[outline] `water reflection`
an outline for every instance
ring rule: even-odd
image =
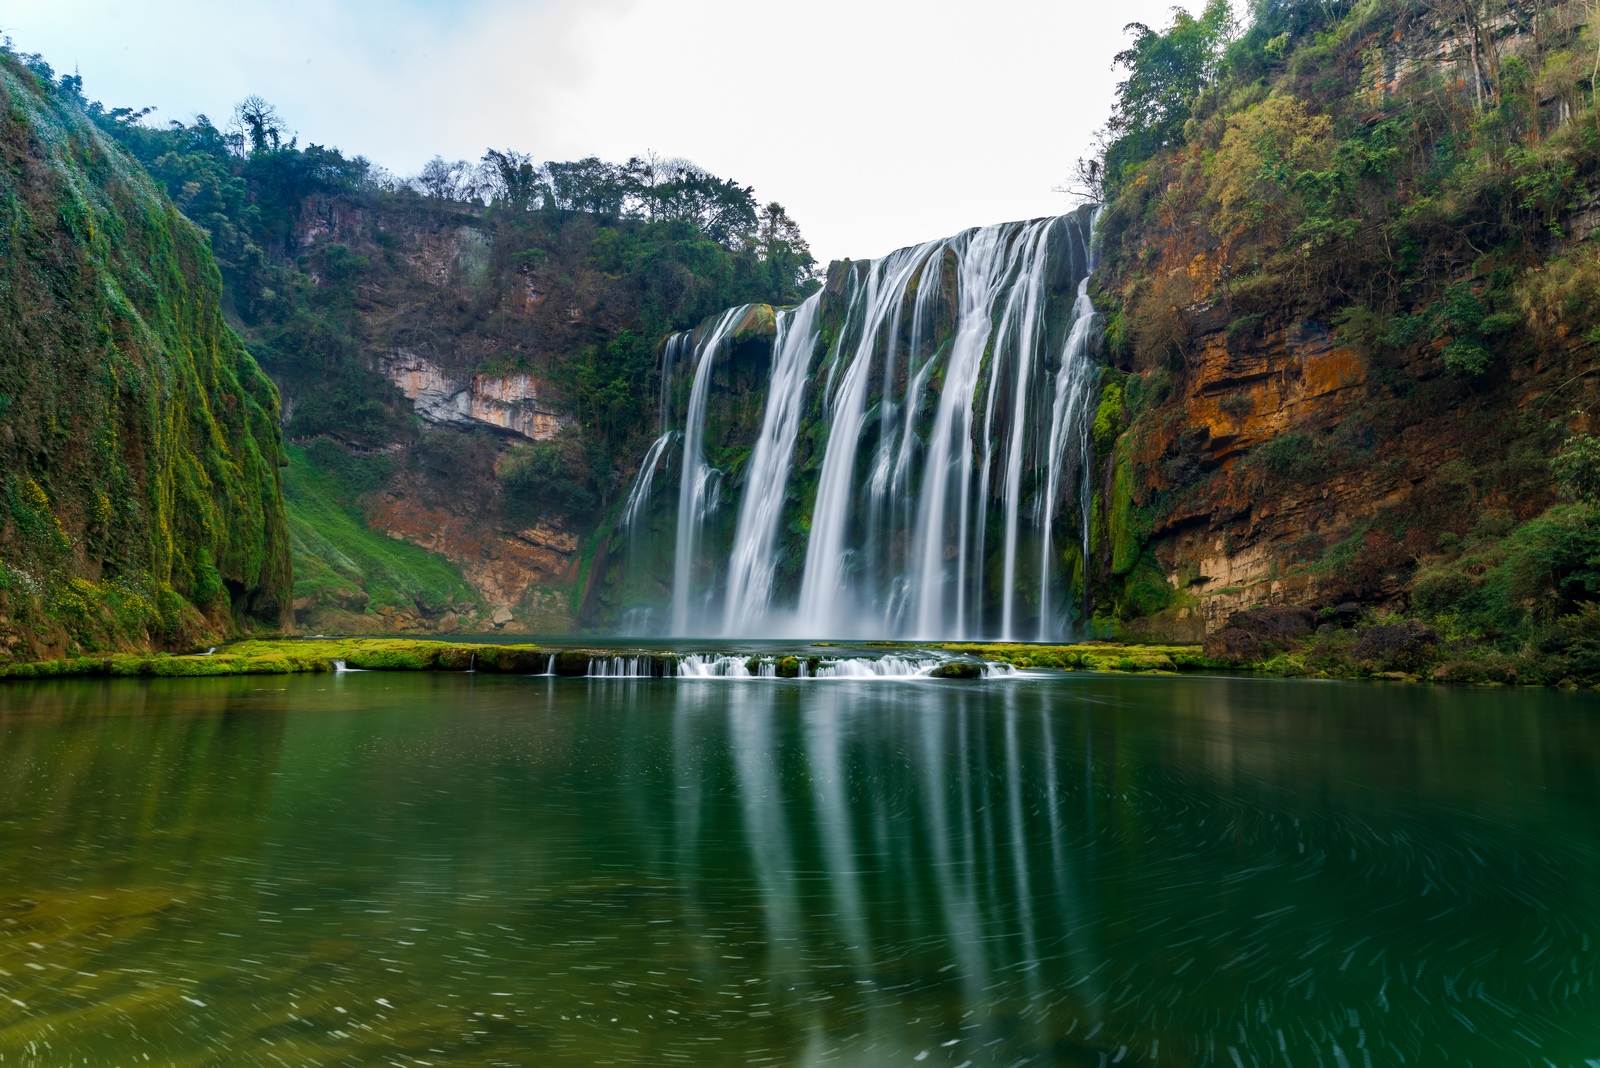
[[[1477,1063],[1583,1065],[1600,1054],[1595,1028],[1598,707],[1587,697],[1229,681],[1072,678],[968,684],[600,681],[372,675],[322,679],[64,683],[0,690],[0,1044],[7,1063],[365,1064],[628,1063],[1195,1065]]]

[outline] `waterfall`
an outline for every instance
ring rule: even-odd
[[[625,531],[631,531],[641,509],[647,505],[656,470],[662,454],[674,436],[670,430],[661,434],[651,446],[640,467],[625,503],[619,521],[619,527]]]
[[[683,351],[692,344],[692,331],[685,331],[671,335],[663,346],[658,404],[658,436],[647,452],[636,474],[618,521],[618,529],[630,535],[639,514],[648,504],[657,469],[664,453],[674,437],[671,399],[675,368],[681,362]]]
[[[987,228],[973,234],[960,258],[958,329],[947,360],[944,387],[930,437],[915,538],[916,635],[931,637],[946,633],[957,639],[966,638],[967,551],[973,450],[972,445],[973,396],[992,326],[988,311],[1001,284],[999,254],[1003,249],[999,228]],[[958,511],[954,618],[950,619],[944,609],[946,589],[953,577],[946,573],[947,517],[951,483],[956,483]]]
[[[1034,356],[1038,347],[1043,285],[1039,281],[1047,260],[1045,242],[1031,236],[1020,243],[1025,249],[1018,282],[1012,287],[1002,321],[1002,331],[995,345],[995,360],[1010,351],[1015,367],[1015,380],[1012,391],[1013,406],[1004,481],[1004,537],[1002,591],[1001,639],[1008,641],[1014,638],[1016,563],[1020,501],[1022,489],[1022,463]],[[999,375],[991,375],[991,391],[995,390]]]
[[[768,365],[741,326],[752,307],[731,309],[690,335],[675,335],[663,353],[662,423],[624,504],[618,528],[631,528],[648,506],[650,484],[674,440],[683,442],[670,599],[673,635],[938,638],[1060,639],[1080,628],[1090,607],[1083,590],[1092,508],[1090,425],[1099,382],[1098,345],[1101,323],[1089,295],[1095,213],[1087,209],[1066,216],[981,227],[867,261],[835,263],[826,286],[797,307],[777,311]],[[669,398],[687,386],[688,404],[675,418]],[[718,511],[723,496],[737,515]]]
[[[703,461],[703,435],[711,372],[717,350],[746,309],[740,306],[724,312],[707,335],[694,349],[695,370],[685,421],[674,566],[673,603],[673,634],[688,634],[692,596],[691,579],[698,551],[698,539],[707,504],[707,487],[713,472]]]
[[[1059,494],[1066,451],[1075,447],[1077,470],[1081,484],[1079,494],[1082,561],[1089,558],[1089,509],[1090,445],[1088,431],[1094,394],[1093,372],[1099,368],[1092,362],[1091,349],[1097,336],[1098,317],[1087,294],[1088,278],[1080,283],[1073,329],[1066,344],[1057,378],[1050,430],[1045,498],[1046,507],[1040,551],[1040,603],[1042,607],[1038,640],[1047,640],[1050,634],[1054,513],[1053,505]]]
[[[822,296],[818,292],[794,310],[778,315],[771,379],[763,425],[751,459],[729,564],[724,630],[730,635],[763,621],[770,603],[774,565],[773,549],[801,415],[805,380],[817,342],[817,312]]]
[[[844,539],[863,421],[872,360],[879,347],[879,335],[891,313],[895,317],[886,342],[891,351],[898,333],[898,320],[906,288],[934,244],[896,252],[870,266],[864,290],[864,314],[858,327],[858,340],[833,400],[834,415],[822,466],[812,518],[799,601],[799,626],[819,634],[834,632],[845,606],[842,585],[846,572]],[[847,331],[842,331],[830,362],[830,379],[840,367]]]

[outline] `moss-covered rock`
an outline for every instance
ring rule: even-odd
[[[289,618],[291,570],[278,470],[282,461],[277,392],[222,317],[220,279],[204,233],[182,217],[137,164],[88,120],[75,93],[51,84],[12,54],[0,54],[0,399],[0,659],[191,645],[252,628],[281,629]]]
[[[930,677],[950,679],[975,679],[982,678],[984,674],[984,669],[981,663],[970,661],[951,661],[940,665],[932,670]]]

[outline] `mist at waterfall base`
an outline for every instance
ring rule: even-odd
[[[834,264],[823,289],[795,308],[736,307],[663,346],[659,429],[626,496],[614,536],[624,592],[612,626],[628,635],[1054,640],[1084,633],[1087,613],[1084,584],[1092,503],[1090,426],[1099,385],[1099,320],[1087,291],[1094,264],[1093,207],[1064,216],[977,228],[868,261]],[[651,575],[650,545],[670,548],[670,568]]]

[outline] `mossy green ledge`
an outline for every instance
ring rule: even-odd
[[[501,645],[392,638],[246,640],[207,653],[191,655],[109,654],[0,666],[0,679],[42,679],[79,676],[151,677],[195,677],[330,672],[341,664],[348,669],[526,674],[587,675],[591,659],[641,655],[675,662],[681,653],[611,648],[553,648],[532,644]],[[1162,645],[1141,646],[1094,642],[1063,646],[1004,644],[954,644],[910,647],[1028,668],[1114,672],[1171,672],[1220,669],[1226,666],[1203,657],[1198,646]],[[771,654],[782,666],[817,657],[811,654]],[[942,677],[961,678],[961,673],[941,673]],[[798,671],[779,671],[780,676],[791,676]]]

